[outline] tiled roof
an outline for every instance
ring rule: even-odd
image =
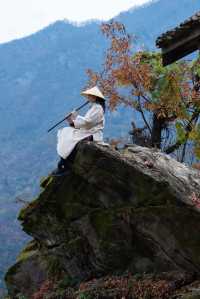
[[[178,39],[183,38],[188,35],[191,31],[198,28],[200,29],[200,11],[182,23],[177,27],[173,29],[166,32],[157,38],[156,42],[156,46],[160,48],[162,48],[168,46]]]

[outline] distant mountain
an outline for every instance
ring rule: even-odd
[[[85,73],[86,68],[100,71],[107,43],[100,31],[99,22],[89,22],[82,26],[78,27],[65,21],[59,21],[28,37],[0,45],[0,150],[0,198],[4,199],[0,204],[0,212],[4,207],[6,199],[14,199],[17,195],[28,199],[38,192],[39,180],[41,176],[46,175],[56,166],[57,157],[56,148],[56,130],[48,135],[46,130],[74,107],[84,101],[80,96],[80,92],[87,80]],[[147,5],[121,13],[116,19],[125,24],[128,32],[136,35],[140,44],[151,50],[155,50],[155,39],[163,32],[177,25],[200,9],[200,4],[198,0],[162,0],[154,1]],[[127,133],[134,114],[123,107],[111,117],[107,115],[107,127],[105,131],[105,136],[119,136]],[[0,242],[2,245],[1,233],[0,231]],[[38,186],[34,185],[38,180]]]

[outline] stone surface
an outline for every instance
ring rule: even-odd
[[[187,272],[198,276],[200,272],[200,217],[198,205],[194,205],[194,199],[198,200],[200,193],[200,184],[199,171],[178,162],[163,153],[152,149],[135,146],[127,148],[121,153],[99,145],[84,142],[79,144],[74,163],[69,175],[61,177],[47,177],[41,183],[41,194],[21,211],[19,217],[24,231],[33,237],[33,241],[29,244],[20,255],[16,264],[9,269],[5,277],[9,293],[13,298],[20,293],[29,296],[39,289],[42,283],[47,279],[60,277],[63,273],[78,283],[93,278],[98,278],[107,275],[120,275],[127,272],[134,273],[159,273],[171,271]]]

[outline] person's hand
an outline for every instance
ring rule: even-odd
[[[73,110],[70,115],[66,118],[67,121],[70,126],[73,126],[74,123],[73,123],[78,114],[75,110]]]
[[[72,121],[74,121],[76,118],[78,114],[79,113],[75,110],[72,111],[70,116]]]
[[[67,117],[66,120],[70,125],[73,121],[71,117],[71,115]]]

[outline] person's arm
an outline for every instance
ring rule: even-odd
[[[90,129],[95,126],[102,120],[103,116],[103,110],[101,106],[99,105],[95,105],[87,112],[85,116],[76,115],[78,116],[73,120],[74,124],[74,127],[78,129],[82,128],[89,129]]]

